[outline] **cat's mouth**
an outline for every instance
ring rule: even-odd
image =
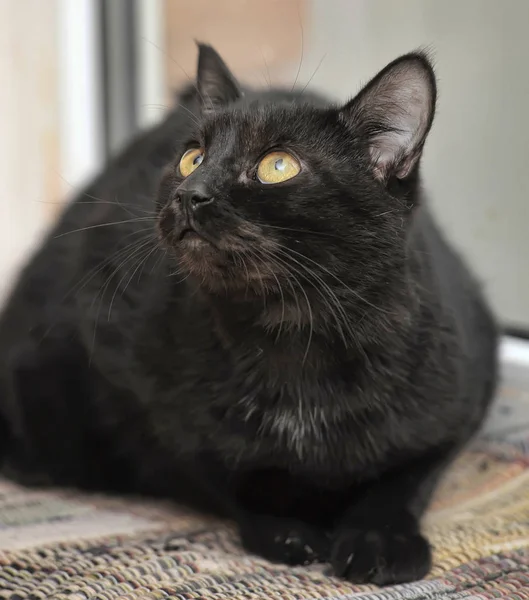
[[[191,244],[195,245],[203,243],[212,243],[204,234],[192,226],[185,226],[176,237],[178,242],[182,242],[186,244]]]
[[[195,249],[209,245],[216,247],[217,245],[214,239],[193,222],[187,219],[180,221],[175,213],[170,207],[166,207],[161,213],[158,220],[158,229],[161,240],[165,245],[172,248],[189,249]]]

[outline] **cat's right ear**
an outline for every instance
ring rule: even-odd
[[[201,43],[197,43],[199,51],[197,75],[197,89],[203,112],[210,112],[215,110],[220,107],[235,101],[241,96],[241,90],[236,80],[218,53],[209,45]]]

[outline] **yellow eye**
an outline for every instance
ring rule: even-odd
[[[286,181],[294,177],[300,172],[301,168],[298,160],[288,152],[276,151],[270,153],[263,158],[258,165],[257,176],[260,182],[264,184],[274,184]]]
[[[203,149],[197,148],[193,148],[186,151],[182,157],[179,164],[179,169],[183,177],[188,177],[193,171],[197,169],[202,162],[204,157],[204,153]]]

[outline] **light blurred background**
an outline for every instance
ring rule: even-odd
[[[421,46],[431,47],[436,58],[440,95],[437,118],[425,152],[424,181],[432,205],[446,231],[476,269],[503,323],[529,330],[529,229],[527,225],[529,181],[529,77],[528,0],[13,0],[0,0],[0,295],[5,295],[16,271],[77,188],[88,179],[137,132],[162,118],[178,87],[195,73],[195,39],[212,43],[241,80],[263,86],[276,83],[307,85],[340,100],[352,96],[369,77],[398,55]]]

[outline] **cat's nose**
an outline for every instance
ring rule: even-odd
[[[197,185],[190,189],[178,190],[176,195],[179,202],[181,202],[184,209],[194,211],[201,207],[211,203],[215,200],[205,187]]]

